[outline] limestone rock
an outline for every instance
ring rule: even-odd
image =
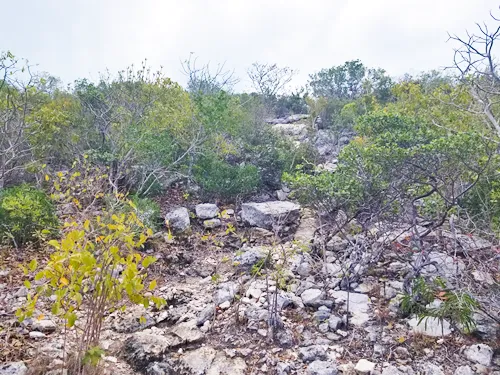
[[[492,361],[493,355],[493,351],[491,347],[487,345],[483,344],[474,344],[467,348],[464,353],[467,359],[472,362],[480,364],[484,366],[490,366]]]
[[[139,371],[141,371],[147,367],[149,363],[162,360],[165,353],[170,349],[179,345],[183,342],[180,338],[169,336],[153,334],[144,332],[140,332],[132,335],[125,341],[123,349],[125,359],[132,367]]]
[[[220,219],[216,218],[212,219],[204,220],[203,224],[205,228],[210,229],[220,227],[222,224]]]
[[[254,203],[246,203],[242,204],[242,211],[241,216],[243,221],[249,225],[270,230],[281,227],[287,224],[295,222],[299,219],[300,213],[300,206],[294,203],[285,201],[270,201],[272,202]]]
[[[216,351],[213,347],[203,347],[188,352],[175,359],[170,359],[164,362],[157,362],[150,364],[146,372],[147,375],[237,375],[244,375],[247,366],[242,358],[228,358],[221,352]]]
[[[474,371],[472,370],[470,366],[464,365],[466,366],[461,366],[455,369],[454,375],[474,375]]]
[[[446,336],[451,334],[451,327],[450,323],[446,320],[440,321],[438,318],[430,317],[423,320],[419,323],[419,319],[415,318],[411,319],[408,323],[413,329],[413,333],[419,333],[427,336],[436,337]]]
[[[204,204],[199,204],[195,206],[195,210],[196,214],[197,217],[204,220],[207,219],[211,219],[216,217],[219,213],[219,209],[216,204],[206,203],[202,203]]]
[[[419,373],[423,375],[444,375],[444,373],[440,367],[434,364],[427,362],[425,362],[418,367],[420,367],[420,371]]]
[[[319,225],[316,219],[313,214],[310,210],[304,210],[299,226],[295,234],[294,239],[299,242],[306,245],[313,241],[314,239],[315,232]]]
[[[327,130],[319,130],[316,135],[314,142],[315,147],[317,150],[319,155],[325,157],[334,154],[336,150],[336,142],[335,135],[331,132]]]
[[[195,320],[194,321],[181,323],[177,325],[172,328],[171,333],[179,338],[183,344],[188,344],[195,343],[200,341],[204,338],[204,334],[197,328]]]
[[[328,323],[330,330],[335,331],[341,327],[343,323],[342,319],[340,317],[333,315],[331,315],[328,320]]]
[[[46,333],[54,332],[57,328],[57,327],[56,323],[51,320],[44,319],[42,320],[34,320],[32,327],[33,330]]]
[[[369,298],[367,295],[359,293],[349,293],[345,291],[333,291],[330,295],[334,298],[336,302],[342,304],[343,308],[347,311],[347,301],[349,298],[349,307],[348,309],[352,316],[349,320],[352,324],[359,326],[363,325],[370,320],[370,303]]]
[[[276,124],[272,126],[273,131],[276,133],[295,140],[300,141],[304,141],[307,137],[307,125],[300,123],[298,124]]]
[[[216,307],[212,304],[208,304],[199,314],[197,320],[197,325],[202,327],[204,323],[212,318],[214,314],[215,308]]]
[[[25,375],[28,371],[28,369],[24,363],[25,362],[9,362],[11,363],[0,364],[0,375]]]
[[[326,351],[324,347],[320,345],[310,345],[312,346],[305,347],[301,347],[299,350],[299,357],[302,361],[307,363],[319,360],[325,360],[327,359],[327,355]]]
[[[365,359],[360,359],[357,363],[355,367],[355,371],[359,374],[371,374],[374,372],[376,364]]]
[[[398,368],[392,365],[388,365],[390,366],[385,367],[382,372],[382,375],[403,375],[403,373],[402,372],[398,370]]]
[[[323,294],[321,290],[317,289],[308,289],[303,292],[300,296],[305,306],[312,306],[314,307],[321,299],[322,295]]]
[[[338,371],[337,372],[337,367],[332,363],[328,361],[325,361],[317,360],[310,363],[307,368],[307,374],[310,375],[337,375]]]
[[[290,348],[293,346],[294,342],[294,337],[292,332],[286,329],[279,329],[275,336],[277,342],[281,348]]]
[[[237,287],[236,283],[232,282],[225,282],[227,283],[220,284],[216,295],[216,305],[220,305],[225,302],[227,301],[232,302],[237,291]]]
[[[175,232],[185,232],[190,226],[190,220],[189,213],[187,209],[183,207],[180,207],[170,212],[165,216],[165,220],[170,228]]]
[[[263,247],[257,246],[258,247],[243,248],[244,252],[238,255],[234,258],[235,262],[238,262],[240,266],[247,268],[251,267],[255,264],[264,259],[268,256],[269,252],[269,248],[262,246]]]

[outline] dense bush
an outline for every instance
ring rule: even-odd
[[[242,163],[234,165],[230,164],[224,160],[220,159],[215,155],[210,155],[202,158],[195,167],[194,175],[196,182],[201,186],[204,195],[231,199],[239,195],[245,195],[254,192],[260,184],[259,170],[254,165]]]
[[[359,137],[344,148],[339,157],[338,169],[333,173],[327,172],[312,174],[302,171],[285,177],[297,191],[297,196],[304,201],[322,210],[333,212],[342,210],[354,217],[364,216],[379,219],[383,217],[399,220],[408,220],[407,214],[417,214],[436,226],[440,226],[447,216],[470,192],[473,187],[484,178],[495,144],[472,132],[451,134],[445,130],[431,125],[427,122],[418,118],[392,114],[385,112],[377,112],[362,118],[356,127]],[[408,212],[406,207],[414,207],[414,212]]]
[[[30,241],[36,240],[42,232],[47,233],[53,232],[57,228],[58,222],[53,204],[44,192],[27,185],[21,185],[16,187],[8,188],[0,192],[0,240],[11,242],[18,246]]]

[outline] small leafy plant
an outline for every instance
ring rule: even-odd
[[[12,243],[17,247],[27,242],[39,239],[42,235],[46,235],[55,232],[58,225],[58,221],[55,211],[55,207],[47,196],[43,191],[27,185],[21,185],[0,191],[0,241],[7,241]]]
[[[439,277],[436,278],[431,282],[426,281],[423,277],[418,277],[413,282],[411,292],[403,295],[401,303],[401,309],[403,313],[408,315],[415,314],[419,319],[419,323],[429,318],[437,318],[442,322],[447,319],[463,328],[466,333],[472,332],[476,326],[473,316],[480,304],[469,294],[447,288],[445,280]]]
[[[25,281],[25,286],[32,289],[33,293],[28,294],[26,306],[16,312],[20,321],[33,316],[37,303],[44,297],[52,296],[52,314],[63,319],[68,329],[75,328],[76,344],[75,351],[77,355],[73,371],[78,374],[85,374],[84,364],[96,364],[95,353],[99,352],[98,345],[104,317],[117,309],[125,309],[127,299],[134,304],[139,304],[149,307],[152,303],[159,309],[165,304],[164,300],[154,296],[146,297],[145,292],[152,291],[156,286],[155,279],[146,284],[147,269],[156,259],[150,256],[142,257],[136,250],[142,247],[152,232],[142,224],[135,213],[132,211],[126,214],[115,214],[105,213],[82,223],[68,222],[64,224],[64,231],[61,240],[51,240],[48,244],[55,249],[47,264],[34,275],[36,286],[32,288],[30,281]],[[25,270],[26,275],[38,268],[35,260]],[[136,227],[142,227],[143,231],[138,237],[135,232]]]

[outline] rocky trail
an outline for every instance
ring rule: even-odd
[[[452,322],[432,319],[421,322],[415,317],[402,317],[399,308],[405,278],[417,256],[401,253],[394,244],[404,244],[407,239],[395,229],[388,232],[373,231],[372,239],[363,234],[332,237],[322,255],[314,246],[317,224],[309,211],[292,202],[243,203],[237,218],[233,209],[221,210],[214,204],[198,204],[194,210],[196,219],[191,218],[187,208],[174,210],[167,215],[173,229],[186,231],[191,224],[211,228],[201,240],[218,246],[197,246],[191,241],[196,234],[166,239],[147,251],[160,258],[153,273],[160,286],[153,292],[166,299],[168,305],[160,311],[136,306],[107,316],[100,346],[105,350],[103,372],[111,374],[211,374],[306,374],[310,375],[345,374],[490,374],[499,373],[498,328],[494,320],[483,314],[476,314],[478,325],[476,335],[464,336]],[[1,273],[0,296],[2,320],[2,340],[20,351],[20,361],[11,362],[8,353],[2,350],[4,364],[0,366],[1,375],[35,373],[37,367],[50,369],[40,373],[60,374],[64,344],[61,325],[46,311],[40,311],[40,317],[18,324],[13,314],[26,298],[26,287],[14,287],[18,271],[7,267]],[[450,279],[470,279],[478,299],[489,300],[490,314],[499,311],[497,259],[489,263],[483,257],[492,246],[486,241],[467,236],[461,238],[462,252],[456,256],[449,254],[449,236],[445,231],[425,237],[433,261],[424,272],[428,274],[443,275]],[[273,233],[277,222],[284,241]],[[227,231],[229,223],[235,223],[234,231]],[[352,275],[345,284],[347,272]]]

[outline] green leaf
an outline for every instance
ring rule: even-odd
[[[67,320],[67,325],[69,328],[73,327],[77,319],[77,315],[73,312],[69,313],[68,313],[66,318]]]
[[[142,266],[145,268],[147,268],[157,260],[155,257],[151,256],[148,256],[144,258],[142,262]]]
[[[150,292],[151,291],[156,288],[157,284],[157,282],[158,281],[154,280],[150,282],[150,283],[148,288]]]
[[[29,263],[28,267],[32,272],[37,268],[38,264],[36,259],[34,259]]]
[[[24,281],[24,286],[29,289],[31,288],[31,283],[27,280]]]

